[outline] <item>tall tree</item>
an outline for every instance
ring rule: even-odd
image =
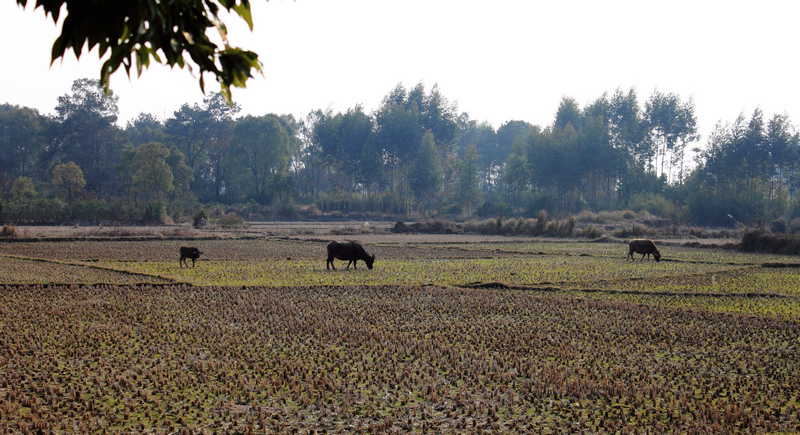
[[[424,96],[420,106],[421,124],[423,130],[432,132],[437,146],[442,150],[446,151],[455,143],[459,128],[457,122],[457,105],[448,101],[439,89],[438,84],[434,84],[428,95]]]
[[[212,114],[195,103],[193,106],[184,103],[166,122],[166,130],[170,142],[176,145],[186,158],[186,163],[195,172],[195,176],[199,175],[202,165],[206,164],[208,147],[212,139]]]
[[[37,110],[25,107],[4,105],[0,111],[0,178],[12,179],[24,176],[37,178],[37,166],[46,147],[46,135],[48,119],[39,114]]]
[[[467,148],[458,168],[458,183],[456,200],[466,212],[467,216],[471,216],[473,207],[475,206],[480,197],[478,173],[478,157],[476,147],[472,145]]]
[[[512,120],[504,123],[497,129],[496,136],[496,140],[497,148],[493,159],[496,164],[501,164],[506,161],[512,153],[515,144],[526,142],[528,138],[532,133],[536,127],[528,122],[517,120]]]
[[[118,118],[117,98],[113,93],[105,94],[98,80],[80,79],[73,83],[71,92],[58,98],[58,104],[56,108],[60,141],[57,148],[52,148],[51,156],[54,164],[64,161],[73,161],[83,170],[89,190],[101,194],[109,194],[114,192],[114,167],[119,161],[125,141],[123,132],[114,124]]]
[[[185,162],[185,156],[174,146],[169,147],[169,155],[165,158],[165,162],[170,168],[173,178],[174,189],[172,191],[171,200],[180,200],[182,199],[192,201],[194,200],[194,196],[191,190],[191,184],[193,180],[193,172]]]
[[[783,203],[787,192],[791,194],[795,188],[791,187],[791,181],[795,178],[799,168],[798,161],[800,154],[800,135],[790,121],[787,115],[776,114],[768,121],[766,136],[767,147],[769,151],[771,171],[774,175],[775,183],[772,191],[778,202]]]
[[[424,135],[415,160],[411,174],[411,188],[420,202],[422,211],[425,212],[432,204],[439,192],[442,176],[442,172],[439,153],[435,145],[434,135],[430,130]]]
[[[126,125],[125,131],[129,134],[131,143],[136,146],[152,142],[165,142],[166,138],[165,125],[158,118],[151,114],[147,113],[140,113],[136,119],[128,121]]]
[[[573,129],[578,130],[582,127],[581,122],[583,117],[579,105],[575,99],[571,97],[563,97],[556,114],[556,118],[554,123],[554,127],[559,130],[564,130],[568,125],[572,125]]]
[[[503,183],[509,203],[518,207],[521,206],[520,201],[520,194],[528,189],[530,176],[527,169],[528,165],[525,159],[524,142],[522,138],[517,138],[514,144],[510,155],[505,164],[503,175]]]
[[[668,180],[672,182],[675,177],[680,184],[683,180],[684,176],[685,151],[687,144],[698,140],[694,102],[690,99],[682,103],[678,95],[670,93],[666,94],[656,90],[645,104],[645,117],[650,139],[654,145],[656,159],[661,158],[660,166],[657,161],[654,166],[660,175],[665,174]],[[673,176],[674,171],[678,172]]]
[[[232,176],[230,172],[234,170],[226,159],[228,155],[228,150],[232,136],[234,118],[242,108],[237,104],[228,105],[221,94],[213,93],[204,99],[204,108],[208,115],[208,131],[209,141],[207,145],[207,165],[199,171],[203,187],[196,189],[198,194],[202,194],[201,199],[206,200],[221,201],[226,184]]]
[[[582,190],[590,205],[594,211],[599,211],[601,191],[609,203],[614,195],[613,189],[616,176],[618,153],[613,147],[608,126],[609,118],[609,103],[605,95],[600,98],[585,108],[584,113],[583,128],[580,132],[578,141],[576,145],[575,163],[581,167],[582,174],[577,175],[583,179]]]
[[[647,164],[652,161],[653,153],[648,141],[645,141],[645,128],[640,107],[635,89],[630,89],[627,94],[618,88],[610,99],[608,122],[609,138],[611,145],[616,152],[618,165],[617,172],[619,195],[624,202],[628,200],[632,194],[643,188],[642,183],[638,182],[638,174],[642,174]]]
[[[86,185],[82,170],[73,162],[66,162],[68,163],[57,165],[53,170],[51,183],[66,195],[67,202],[71,205],[73,203],[75,195],[81,192]]]
[[[146,199],[158,201],[162,200],[166,195],[174,189],[173,179],[174,179],[170,166],[165,162],[170,153],[169,151],[163,144],[154,142],[141,145],[136,147],[133,159],[133,181],[138,188],[138,190]]]
[[[501,166],[505,159],[500,156],[498,152],[498,146],[496,133],[493,127],[487,122],[479,122],[469,119],[468,115],[464,112],[459,118],[460,133],[456,145],[456,150],[459,156],[463,156],[470,145],[475,146],[478,156],[478,165],[481,176],[481,183],[487,190],[491,190],[495,187],[499,177]]]
[[[388,175],[389,193],[397,200],[395,207],[409,212],[412,202],[412,193],[409,186],[409,171],[412,160],[417,154],[423,133],[417,104],[411,103],[405,97],[407,92],[399,85],[385,97],[380,108],[374,115],[376,126],[375,139]]]
[[[259,118],[249,115],[235,122],[230,148],[231,156],[247,177],[243,189],[250,197],[263,204],[267,203],[272,192],[269,184],[277,178],[285,175],[289,162],[291,142],[277,115],[266,115]]]

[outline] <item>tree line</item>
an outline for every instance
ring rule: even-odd
[[[462,113],[435,87],[396,85],[370,113],[359,105],[342,112],[315,109],[300,120],[291,115],[239,116],[240,106],[228,104],[224,95],[212,93],[199,104],[184,104],[166,120],[144,112],[121,128],[117,125],[118,99],[94,80],[80,79],[59,99],[52,116],[24,106],[0,105],[0,219],[5,222],[53,222],[76,221],[145,222],[181,221],[206,207],[234,211],[248,219],[296,219],[304,215],[318,217],[369,216],[375,218],[457,218],[512,216],[536,217],[541,209],[555,217],[583,211],[639,209],[686,223],[721,226],[800,216],[797,193],[800,182],[800,135],[786,114],[766,119],[760,110],[727,123],[720,121],[704,146],[700,146],[693,100],[656,90],[642,103],[635,89],[605,93],[582,108],[575,99],[564,96],[550,125],[540,126],[513,119],[496,128]]]

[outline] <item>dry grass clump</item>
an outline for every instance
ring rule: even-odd
[[[549,220],[546,212],[542,209],[536,219],[524,218],[511,218],[507,220],[497,219],[488,219],[481,221],[471,221],[463,224],[463,231],[468,233],[485,234],[529,236],[550,237],[567,237],[574,236],[577,224],[577,219],[571,215],[567,218],[562,220]]]
[[[579,222],[583,222],[599,224],[615,223],[636,218],[636,213],[631,211],[605,211],[595,212],[584,210],[576,215],[575,217]]]
[[[248,226],[244,219],[234,214],[221,214],[212,219],[213,223],[224,229],[247,228]]]
[[[628,227],[623,227],[615,230],[611,233],[614,237],[623,239],[639,237],[651,237],[655,235],[655,230],[645,225],[634,223]]]
[[[740,244],[740,250],[747,252],[758,252],[775,253],[791,255],[796,255],[800,254],[800,235],[794,234],[773,234],[765,229],[757,228],[748,228],[743,232]]]
[[[332,235],[338,236],[343,235],[351,235],[374,234],[385,234],[386,230],[380,226],[372,224],[369,222],[365,222],[361,224],[353,224],[340,227],[331,228],[328,232]],[[306,232],[307,235],[310,232]]]
[[[450,221],[437,219],[434,220],[415,222],[411,224],[406,224],[402,221],[398,221],[392,229],[392,233],[433,234],[454,234],[461,233],[463,229],[462,225]]]
[[[99,226],[86,229],[82,232],[82,236],[97,237],[113,237],[117,238],[132,237],[140,237],[144,235],[153,235],[152,230],[148,227],[139,228],[127,226]]]
[[[797,358],[800,324],[793,321],[653,307],[636,303],[574,298],[545,293],[428,287],[290,287],[274,288],[173,286],[37,286],[0,289],[0,386],[0,424],[7,433],[45,432],[328,433],[567,433],[579,428],[591,433],[628,432],[691,433],[714,428],[719,432],[794,432],[800,429],[800,362]]]
[[[11,224],[4,224],[0,233],[0,237],[16,237],[18,234],[15,226]]]

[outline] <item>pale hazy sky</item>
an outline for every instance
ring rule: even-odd
[[[543,126],[551,123],[562,96],[574,97],[582,107],[603,94],[635,87],[642,105],[655,89],[694,99],[703,145],[717,121],[732,122],[740,112],[749,117],[758,106],[768,119],[773,113],[788,114],[796,125],[800,124],[800,66],[798,47],[800,40],[800,0],[723,1],[625,1],[579,0],[568,1],[374,0],[251,0],[255,27],[252,34],[239,19],[228,18],[231,44],[258,52],[265,67],[265,76],[251,81],[247,89],[234,89],[234,100],[242,106],[242,114],[290,113],[301,119],[311,110],[331,108],[342,112],[360,103],[368,113],[378,108],[383,97],[400,82],[408,89],[422,81],[428,91],[436,83],[443,95],[476,120],[489,122],[496,128],[508,120],[521,120]],[[37,108],[43,113],[53,113],[59,96],[66,94],[75,78],[99,78],[97,51],[85,53],[78,62],[72,53],[50,66],[50,49],[59,29],[39,10],[19,8],[14,0],[0,1],[0,102]],[[154,65],[138,79],[128,77],[121,70],[111,77],[112,91],[119,97],[120,125],[144,111],[165,119],[183,104],[203,101],[197,81],[188,71]],[[206,79],[206,91],[220,90],[210,77]]]

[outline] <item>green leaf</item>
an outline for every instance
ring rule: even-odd
[[[248,24],[250,30],[253,31],[253,24],[250,7],[248,3],[244,3],[233,6],[233,10]]]

